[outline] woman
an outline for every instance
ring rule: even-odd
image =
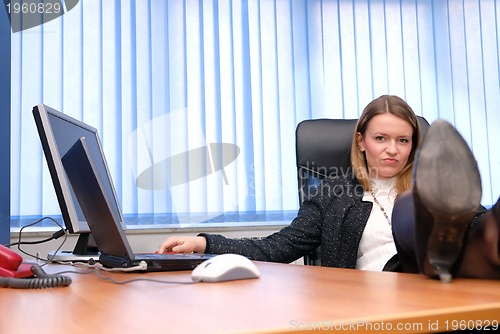
[[[403,270],[410,272],[422,271],[434,277],[437,273],[431,270],[423,271],[423,265],[428,262],[425,253],[418,260],[418,249],[414,243],[415,218],[404,215],[396,215],[398,222],[391,220],[392,212],[400,194],[412,189],[412,174],[415,157],[420,138],[420,130],[417,118],[408,104],[397,96],[384,95],[367,104],[357,123],[351,149],[352,175],[326,179],[317,195],[302,204],[297,216],[289,226],[261,240],[228,239],[220,235],[200,234],[195,237],[172,237],[164,241],[157,252],[186,253],[192,252],[217,254],[228,253],[241,254],[256,260],[288,263],[298,259],[320,246],[323,266],[372,270],[386,270],[394,265],[394,259],[401,261]],[[414,201],[410,191],[402,207],[405,211]],[[480,203],[474,203],[473,217]],[[448,267],[442,270],[445,275],[452,269]],[[427,231],[425,241],[433,234]],[[472,220],[470,208],[467,219]],[[458,249],[453,256],[458,257]],[[478,216],[484,212],[479,209]]]

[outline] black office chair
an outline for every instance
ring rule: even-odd
[[[351,171],[350,151],[354,130],[358,119],[314,119],[300,122],[296,129],[296,160],[298,176],[298,189],[300,204],[314,194],[324,178],[345,175]],[[304,264],[311,265],[321,265],[320,252],[320,248],[313,252],[304,258]],[[427,131],[429,124],[423,117],[418,116],[419,123],[422,131],[422,136]]]

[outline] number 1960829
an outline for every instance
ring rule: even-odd
[[[53,3],[47,2],[49,3],[16,3],[12,4],[10,3],[6,4],[6,9],[7,7],[8,14],[58,14],[63,10],[61,4],[57,2]]]

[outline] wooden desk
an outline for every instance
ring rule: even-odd
[[[443,284],[420,275],[372,272],[256,262],[263,276],[259,279],[216,283],[200,283],[188,285],[164,284],[142,281],[120,285],[101,280],[93,273],[84,275],[72,274],[73,282],[69,287],[32,290],[25,290],[0,288],[0,333],[165,333],[291,333],[334,330],[346,332],[375,333],[414,333],[452,330],[461,325],[484,324],[500,321],[500,281],[456,279],[449,284]],[[125,280],[137,277],[176,281],[190,281],[190,271],[146,274],[102,273],[118,280]],[[45,268],[47,272],[59,272],[65,270],[82,270],[67,266],[51,265]]]

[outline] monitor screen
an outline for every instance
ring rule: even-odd
[[[108,168],[105,161],[103,151],[97,130],[90,126],[67,115],[43,104],[39,104],[33,108],[33,114],[40,138],[43,150],[48,166],[63,219],[66,229],[71,233],[85,235],[86,239],[90,233],[90,229],[83,214],[63,167],[61,159],[64,155],[80,138],[85,137],[90,150],[95,154],[103,155],[102,161],[98,161],[97,168],[104,185],[108,198],[112,199],[111,207],[116,220],[122,223],[124,229],[123,218]],[[73,253],[85,253],[85,249],[82,249],[78,244]],[[87,242],[79,239],[78,243],[85,243]]]

